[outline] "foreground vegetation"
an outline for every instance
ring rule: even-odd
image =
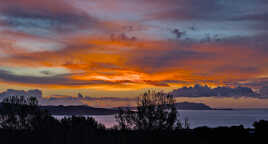
[[[98,123],[92,118],[79,117],[75,116],[58,120],[45,111],[39,108],[37,99],[33,97],[9,97],[3,100],[0,110],[0,143],[7,144],[19,143],[32,144],[152,144],[157,143],[170,144],[174,143],[203,144],[212,144],[247,143],[265,143],[265,139],[268,133],[268,121],[261,121],[253,123],[254,129],[246,129],[242,126],[224,127],[214,128],[202,127],[190,130],[188,121],[181,121],[174,106],[174,99],[172,95],[166,95],[162,93],[153,91],[148,91],[138,99],[137,111],[126,110],[126,111],[121,110],[116,117],[118,126],[107,130],[103,125]]]

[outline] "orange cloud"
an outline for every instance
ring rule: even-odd
[[[37,52],[18,54],[12,57],[8,58],[1,62],[1,66],[9,64],[15,66],[38,66],[61,67],[67,68],[71,71],[70,76],[64,78],[73,81],[82,81],[81,85],[72,85],[62,83],[60,84],[54,84],[50,83],[40,84],[40,86],[45,85],[49,87],[76,87],[85,88],[108,89],[136,89],[154,87],[171,87],[187,85],[192,85],[196,83],[206,83],[212,86],[219,85],[224,85],[224,82],[242,80],[255,77],[260,72],[244,68],[243,70],[243,60],[253,55],[249,49],[244,50],[244,55],[240,55],[241,48],[216,44],[198,45],[192,45],[191,51],[187,51],[183,46],[176,42],[155,41],[126,41],[122,40],[116,41],[108,38],[96,39],[88,37],[86,38],[75,38],[67,42],[66,48],[54,51]],[[218,67],[231,64],[236,66],[237,70],[231,67],[225,66],[226,69],[221,69]],[[233,49],[231,56],[226,50]],[[100,81],[97,83],[89,83],[92,81]],[[148,59],[153,59],[148,61],[145,59],[149,55]],[[212,53],[212,55],[206,55],[206,53]],[[241,73],[240,66],[243,71]],[[245,66],[249,65],[248,62]],[[156,65],[162,65],[159,67]]]

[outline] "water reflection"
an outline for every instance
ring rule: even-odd
[[[193,128],[203,126],[215,127],[222,126],[227,126],[242,125],[247,128],[251,128],[253,123],[254,122],[260,120],[268,120],[268,110],[181,110],[179,111],[180,115],[180,119],[184,120],[182,119],[188,118],[190,122],[190,127]],[[93,117],[99,122],[103,124],[108,128],[110,128],[117,124],[116,123],[114,115],[108,115],[102,116],[104,115],[100,115],[96,116],[90,116],[88,117]],[[67,116],[55,116],[56,118],[61,119],[64,117],[69,117]]]

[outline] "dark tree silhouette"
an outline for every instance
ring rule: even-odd
[[[262,120],[261,120],[257,122],[254,122],[253,127],[254,125],[255,130],[255,134],[260,137],[267,137],[268,127],[268,121]]]
[[[38,101],[36,97],[24,96],[11,96],[4,98],[1,104],[0,115],[0,124],[1,128],[8,129],[29,129],[33,128],[32,125],[33,119],[36,119],[36,117],[40,117],[49,116],[45,111],[40,110],[39,106],[38,105]]]
[[[19,143],[36,144],[93,144],[97,143],[100,144],[143,144],[174,143],[174,142],[194,144],[209,144],[250,143],[264,143],[267,137],[268,125],[268,121],[263,121],[255,122],[254,125],[255,129],[250,128],[246,130],[243,126],[223,127],[213,128],[203,127],[192,129],[184,129],[181,123],[177,118],[177,112],[174,103],[175,101],[172,95],[168,95],[161,92],[149,91],[139,97],[136,111],[129,110],[125,111],[121,110],[119,114],[116,117],[121,129],[106,129],[103,125],[98,123],[94,118],[73,116],[58,120],[54,118],[49,114],[41,110],[38,106],[38,102],[35,98],[29,97],[9,97],[5,99],[1,105],[1,113],[0,117],[3,121],[0,122],[0,136],[1,144],[15,144]],[[185,126],[189,125],[186,119]]]
[[[173,95],[167,94],[166,94],[162,92],[151,91],[149,90],[142,95],[138,98],[137,107],[137,111],[132,111],[128,109],[127,111],[123,111],[121,108],[120,111],[116,116],[116,121],[118,122],[120,130],[121,129],[127,129],[148,130],[169,130],[180,129],[182,128],[182,124],[178,118],[178,114],[175,105],[175,101]]]
[[[97,122],[94,118],[90,117],[77,116],[74,116],[70,117],[66,117],[61,120],[62,125],[66,128],[77,128],[78,130],[85,129],[97,130],[98,129],[105,129],[105,126]]]

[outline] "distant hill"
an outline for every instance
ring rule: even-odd
[[[114,114],[118,112],[118,110],[109,109],[101,108],[97,108],[86,106],[41,106],[41,109],[46,110],[51,114],[54,115],[110,115]]]
[[[176,108],[176,109],[181,110],[214,110],[214,109],[202,103],[198,103],[186,102],[180,102],[182,103],[177,103],[175,104]],[[112,108],[115,110],[118,110],[119,108],[124,109],[128,109],[128,108],[132,110],[134,110],[137,108],[133,107],[120,107],[116,108]]]
[[[112,109],[104,108],[96,108],[88,106],[41,106],[42,109],[46,110],[53,115],[110,115],[118,113],[119,108],[110,108]],[[193,103],[187,102],[183,102],[181,103],[177,103],[175,104],[177,109],[182,110],[213,110],[213,108],[201,103]],[[122,107],[120,108],[125,109],[129,108],[133,110],[137,109],[134,107]]]
[[[97,108],[88,106],[84,106],[82,105],[80,106],[40,106],[41,109],[46,110],[51,114],[54,115],[110,115],[118,113],[119,110],[119,107],[116,108],[109,108],[111,109],[105,108]],[[175,104],[177,109],[182,110],[213,110],[213,109],[206,105],[201,103],[195,103],[184,102],[180,103],[177,103]],[[121,107],[120,108],[125,109],[129,109],[134,110],[137,108],[133,107]],[[1,103],[0,106],[1,108]]]
[[[175,104],[177,109],[182,110],[212,110],[214,109],[202,103],[196,103],[184,102],[180,102],[182,103],[177,103]]]

